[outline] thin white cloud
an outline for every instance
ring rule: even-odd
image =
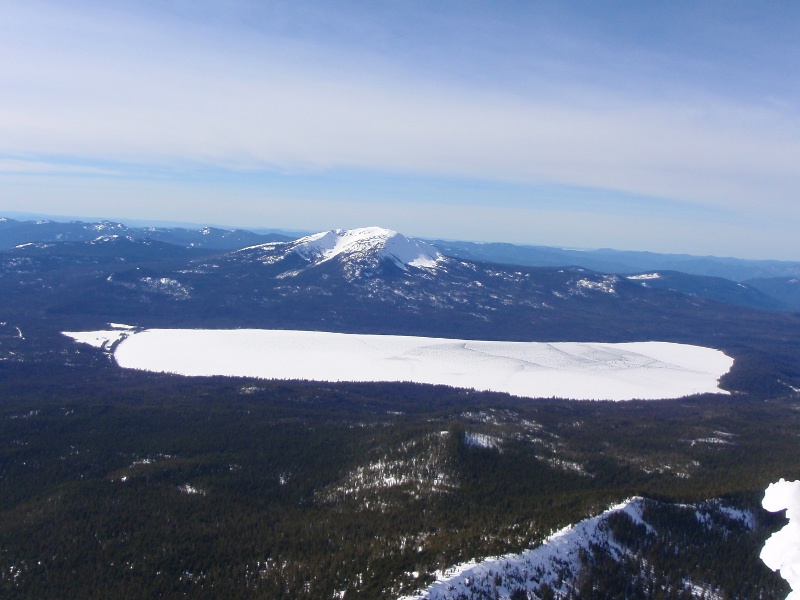
[[[46,175],[55,174],[62,175],[66,174],[81,175],[120,176],[124,173],[119,170],[99,168],[86,165],[78,165],[62,164],[55,162],[49,162],[14,159],[0,159],[0,173],[13,174],[37,174]]]
[[[74,154],[130,161],[153,162],[192,160],[210,163],[318,167],[349,166],[521,180],[548,180],[583,185],[592,185],[662,196],[685,197],[713,203],[752,202],[755,196],[783,202],[794,198],[792,186],[797,183],[800,142],[774,130],[785,123],[776,116],[737,109],[737,118],[709,125],[701,112],[668,106],[638,105],[599,110],[542,105],[531,101],[462,89],[446,89],[406,82],[361,81],[351,75],[337,79],[305,67],[301,76],[271,68],[242,75],[217,73],[212,76],[160,68],[138,74],[132,64],[119,64],[119,74],[102,69],[79,75],[52,93],[52,101],[27,102],[23,93],[11,91],[0,104],[0,152]]]

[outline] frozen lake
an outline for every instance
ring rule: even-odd
[[[121,367],[194,376],[218,375],[326,381],[409,381],[504,392],[525,397],[558,397],[576,399],[662,399],[709,392],[721,393],[717,380],[731,368],[733,360],[720,351],[703,347],[663,342],[602,343],[481,341],[401,336],[344,334],[307,331],[238,329],[218,330],[153,329],[136,332],[118,327],[110,331],[64,332],[76,341],[109,348],[111,342],[122,339],[114,350],[114,358]]]

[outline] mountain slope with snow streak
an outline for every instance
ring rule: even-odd
[[[420,594],[402,597],[398,600],[451,600],[463,593],[468,597],[483,598],[498,597],[502,599],[508,599],[512,592],[520,588],[530,591],[537,590],[544,584],[560,594],[566,594],[572,582],[578,577],[581,567],[580,553],[589,551],[593,544],[609,548],[618,555],[624,554],[624,549],[614,542],[605,524],[610,515],[624,511],[636,524],[644,524],[642,518],[643,498],[636,497],[611,507],[601,514],[564,528],[548,537],[539,547],[519,554],[511,554],[478,561],[472,561],[436,573],[437,580]]]
[[[399,599],[448,600],[514,600],[518,598],[546,598],[591,597],[623,597],[652,597],[653,589],[662,591],[665,597],[718,598],[727,597],[718,585],[710,583],[718,579],[715,569],[729,566],[712,567],[714,553],[707,554],[710,561],[696,555],[692,560],[698,563],[677,578],[670,564],[671,557],[687,551],[692,539],[720,540],[735,539],[746,544],[754,533],[755,519],[752,510],[736,508],[716,499],[693,504],[671,504],[640,497],[633,497],[607,509],[602,513],[566,527],[552,534],[537,547],[523,552],[467,562],[435,573],[435,581],[426,588]],[[672,519],[659,518],[663,510],[672,515]]]

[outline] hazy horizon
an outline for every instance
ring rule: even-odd
[[[108,221],[125,225],[132,228],[141,227],[179,228],[199,230],[204,227],[210,227],[227,230],[240,230],[258,233],[278,233],[299,238],[305,236],[332,230],[331,228],[316,230],[302,230],[256,225],[236,225],[208,222],[166,221],[154,219],[127,219],[123,217],[106,216],[100,217],[73,215],[58,215],[12,211],[0,211],[0,218],[4,217],[20,221],[43,220],[50,220],[58,222],[69,222],[73,221],[89,223]],[[768,258],[750,258],[733,255],[695,254],[684,252],[656,252],[634,248],[624,248],[611,246],[595,247],[587,247],[530,243],[514,243],[499,239],[467,239],[419,236],[411,236],[422,240],[450,242],[463,242],[479,244],[509,243],[519,246],[549,248],[581,252],[603,251],[607,250],[617,252],[648,253],[667,256],[688,256],[749,261],[783,262],[787,263],[800,262],[796,260]],[[360,227],[381,226],[373,223],[356,225],[352,227],[336,227],[335,229],[355,229]],[[406,235],[404,231],[397,232]]]

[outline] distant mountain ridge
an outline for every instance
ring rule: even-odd
[[[744,282],[751,287],[758,290],[767,295],[778,300],[789,309],[800,313],[800,278],[796,277],[773,277],[771,278],[756,278],[748,280]]]
[[[629,280],[649,288],[668,290],[730,304],[768,310],[789,310],[793,307],[783,300],[779,294],[771,294],[747,283],[737,282],[720,277],[695,275],[674,271],[653,271],[624,276]]]
[[[800,261],[754,260],[708,256],[697,256],[685,254],[662,254],[650,252],[622,251],[610,249],[578,250],[539,246],[520,245],[505,243],[485,243],[433,240],[433,244],[445,255],[479,261],[526,266],[579,266],[597,271],[621,274],[632,274],[650,271],[677,271],[689,274],[725,278],[736,282],[756,278],[789,277],[800,277]]]
[[[567,266],[623,275],[643,285],[741,306],[770,310],[800,311],[800,287],[795,284],[800,274],[800,263],[780,261],[756,261],[683,255],[662,255],[645,252],[621,252],[610,250],[583,251],[507,244],[460,242],[430,242],[407,237],[389,229],[374,227],[323,232],[295,239],[290,236],[273,233],[263,235],[249,231],[204,227],[196,229],[177,227],[131,227],[112,221],[89,223],[74,221],[65,223],[46,219],[25,221],[0,218],[0,250],[35,244],[44,244],[94,242],[120,240],[156,242],[176,247],[174,251],[161,247],[116,249],[111,245],[86,251],[96,261],[104,254],[133,252],[141,261],[146,253],[152,257],[184,256],[176,248],[214,252],[238,250],[241,257],[263,255],[263,260],[283,260],[274,253],[290,247],[296,257],[308,259],[315,264],[331,260],[348,262],[352,277],[374,269],[381,260],[388,258],[401,268],[418,267],[436,268],[446,263],[446,257],[477,262],[508,265],[563,268]],[[78,247],[60,249],[49,254],[83,252]],[[29,259],[37,253],[29,246],[24,252]],[[658,280],[634,279],[658,273]]]
[[[745,282],[752,279],[800,278],[800,261],[756,260],[682,254],[665,254],[607,249],[585,250],[505,243],[433,240],[429,239],[422,242],[432,246],[443,255],[475,261],[512,265],[543,267],[576,266],[600,272],[622,274],[636,274],[651,271],[676,271],[689,274],[723,278],[738,282]],[[298,239],[298,235],[240,229],[230,229],[215,227],[132,227],[113,221],[84,222],[77,220],[65,222],[52,219],[20,220],[0,217],[0,250],[27,242],[88,241],[102,235],[120,235],[138,239],[147,238],[183,246],[231,250],[277,241],[290,241]]]
[[[21,244],[36,242],[82,242],[110,236],[126,237],[133,240],[148,239],[191,248],[206,248],[220,250],[228,250],[271,241],[285,241],[292,238],[277,234],[259,234],[243,230],[230,230],[212,227],[203,227],[195,230],[186,228],[136,227],[129,227],[121,223],[106,221],[91,223],[76,221],[66,223],[50,220],[38,220],[20,221],[0,216],[0,249],[8,249]]]

